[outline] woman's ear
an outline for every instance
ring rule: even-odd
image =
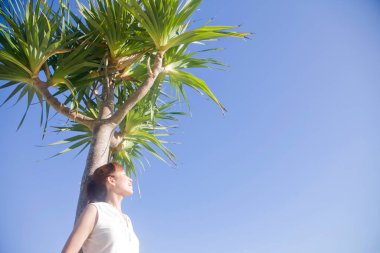
[[[115,181],[114,177],[110,176],[107,177],[107,182],[111,185],[115,185]]]

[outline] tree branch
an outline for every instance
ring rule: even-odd
[[[71,110],[63,104],[55,97],[49,92],[48,88],[48,84],[42,81],[38,78],[34,78],[34,85],[36,89],[45,99],[48,104],[54,108],[57,112],[66,116],[72,120],[81,124],[85,125],[91,129],[93,128],[95,120],[76,111],[72,110]]]
[[[107,123],[111,123],[116,125],[120,124],[123,119],[130,110],[147,94],[154,83],[157,77],[163,70],[162,66],[163,54],[161,53],[157,53],[154,64],[153,69],[148,68],[148,77],[138,89],[133,93],[115,113],[109,118],[102,121],[102,122]]]
[[[115,150],[118,149],[118,148],[123,141],[124,140],[123,135],[123,133],[121,132],[114,132],[112,136],[110,142],[110,148]]]
[[[43,70],[45,74],[47,80],[50,80],[51,76],[51,71],[50,73],[49,67],[46,61],[43,66]]]

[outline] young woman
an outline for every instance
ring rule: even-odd
[[[124,197],[132,195],[133,191],[132,180],[125,174],[123,166],[117,163],[110,163],[97,168],[91,178],[91,180],[87,187],[89,202],[76,223],[72,232],[63,248],[62,253],[78,253],[81,248],[84,253],[139,253],[139,241],[135,234],[129,217],[121,212],[121,203]]]

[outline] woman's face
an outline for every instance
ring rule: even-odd
[[[123,196],[131,196],[133,193],[133,188],[132,179],[126,175],[124,171],[117,171],[110,175],[114,180],[114,183],[112,188],[114,191],[114,192]]]

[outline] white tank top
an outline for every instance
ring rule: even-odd
[[[139,253],[139,240],[134,232],[130,218],[125,214],[121,213],[120,211],[110,204],[105,202],[89,203],[89,205],[94,205],[98,211],[98,219],[93,230],[82,246],[83,253]]]

